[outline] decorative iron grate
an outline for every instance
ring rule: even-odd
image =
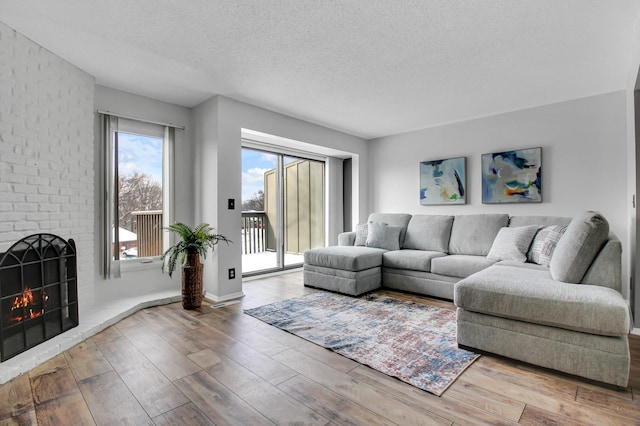
[[[0,361],[4,361],[78,325],[77,268],[76,248],[73,240],[66,241],[60,237],[50,234],[36,234],[27,237],[14,244],[6,253],[0,254]]]

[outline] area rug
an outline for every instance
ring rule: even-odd
[[[479,355],[456,347],[456,312],[432,306],[419,304],[381,295],[367,295],[357,298],[326,292],[315,292],[299,298],[291,299],[243,311],[247,314],[340,354],[433,394],[440,396]]]

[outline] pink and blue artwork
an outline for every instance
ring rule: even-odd
[[[525,149],[493,153],[482,154],[482,204],[510,203],[534,203],[542,201],[541,156],[541,148],[531,148]]]
[[[420,163],[420,205],[466,204],[466,190],[465,186],[466,166],[466,156],[456,158],[432,161],[425,161]]]

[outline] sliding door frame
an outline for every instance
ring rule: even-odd
[[[285,204],[284,181],[284,168],[285,170],[284,158],[287,157],[318,162],[323,163],[323,173],[322,173],[323,185],[322,210],[323,214],[322,233],[324,241],[327,227],[327,218],[325,214],[327,202],[326,198],[327,168],[328,157],[316,155],[309,153],[269,145],[243,138],[242,141],[242,148],[265,153],[275,155],[277,159],[276,174],[276,190],[277,208],[276,217],[277,223],[275,228],[276,240],[276,255],[277,263],[276,267],[256,271],[246,272],[242,271],[242,278],[299,268],[303,262],[290,265],[285,265]],[[266,207],[266,195],[265,193],[265,209]]]

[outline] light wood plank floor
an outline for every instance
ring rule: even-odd
[[[214,309],[207,306],[198,311],[186,311],[176,304],[142,310],[29,372],[0,387],[0,424],[115,425],[241,424],[394,425],[442,424],[451,425],[502,424],[590,424],[605,425],[640,424],[640,337],[632,336],[632,379],[628,389],[619,389],[496,357],[483,355],[439,398],[242,314],[242,310],[316,291],[303,287],[301,273],[296,273],[247,282],[244,286],[245,297],[241,303]],[[393,292],[383,292],[394,296],[451,309],[453,305],[448,302]]]

